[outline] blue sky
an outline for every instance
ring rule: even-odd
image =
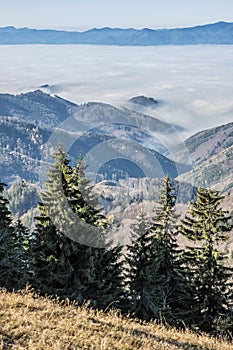
[[[139,0],[0,0],[0,27],[4,26],[13,25],[17,27],[22,27],[66,29],[71,29],[84,30],[93,27],[132,27],[139,28],[148,27],[153,28],[176,27],[181,27],[214,22],[222,20],[226,21],[233,22],[233,0]]]

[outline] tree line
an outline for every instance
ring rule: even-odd
[[[222,197],[219,192],[211,189],[198,188],[195,200],[190,203],[187,213],[181,221],[176,213],[176,192],[169,176],[165,176],[158,206],[150,218],[142,209],[131,227],[132,244],[124,248],[122,246],[112,247],[110,242],[108,247],[103,248],[109,224],[97,205],[98,199],[93,193],[90,182],[85,175],[86,168],[81,157],[76,165],[72,166],[61,146],[55,154],[55,162],[48,174],[46,188],[41,195],[42,200],[38,205],[39,213],[35,220],[35,228],[31,230],[23,225],[20,220],[14,220],[9,208],[9,203],[4,194],[4,184],[0,182],[0,287],[10,290],[22,289],[28,284],[39,294],[74,300],[81,304],[88,302],[91,307],[106,310],[113,307],[119,309],[124,313],[143,320],[153,320],[177,327],[189,327],[197,331],[204,331],[216,335],[232,336],[233,328],[233,269],[227,264],[227,255],[223,248],[223,243],[229,242],[229,234],[232,229],[232,223],[230,215],[221,209]],[[185,248],[179,247],[177,239],[178,235],[182,235],[189,242]]]

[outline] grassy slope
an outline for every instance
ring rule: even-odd
[[[140,323],[128,318],[123,317],[112,311],[106,314],[82,307],[76,307],[71,304],[61,305],[48,299],[35,297],[30,293],[7,293],[0,290],[0,349],[21,349],[42,350],[53,349],[59,350],[72,349],[127,350],[132,349],[153,350],[194,349],[229,350],[233,348],[229,343],[210,338],[204,335],[199,337],[188,331],[183,332],[179,332],[173,329],[169,329],[150,323]]]

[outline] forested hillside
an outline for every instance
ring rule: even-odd
[[[145,321],[151,320],[180,329],[189,328],[197,332],[203,332],[232,339],[233,325],[233,296],[232,268],[233,262],[232,175],[232,123],[198,133],[173,150],[175,161],[166,156],[166,147],[156,139],[154,132],[162,133],[167,137],[174,136],[179,128],[165,123],[157,119],[123,107],[118,108],[100,103],[89,103],[79,106],[54,96],[37,91],[16,96],[1,95],[2,105],[0,149],[1,153],[0,176],[0,287],[10,291],[23,289],[28,284],[37,294],[76,302],[80,305],[87,304],[97,310],[119,309],[122,314]],[[187,151],[194,164],[187,164]],[[69,145],[69,155],[60,142]],[[139,101],[145,103],[145,97]]]
[[[102,211],[98,204],[98,198],[93,192],[90,181],[86,178],[84,162],[81,157],[74,167],[61,147],[55,152],[55,163],[49,172],[46,187],[41,194],[42,201],[38,205],[38,211],[33,228],[26,227],[19,219],[15,220],[9,210],[9,202],[4,194],[4,183],[0,187],[0,232],[1,236],[0,265],[0,286],[10,291],[24,288],[27,283],[39,294],[75,301],[81,305],[87,302],[94,308],[103,310],[111,308],[120,309],[122,313],[147,321],[153,320],[181,329],[185,326],[194,330],[204,331],[216,336],[220,334],[231,339],[233,328],[233,319],[231,311],[233,305],[232,294],[233,288],[229,254],[226,250],[232,228],[232,217],[221,208],[222,197],[218,191],[199,187],[186,213],[181,219],[176,211],[177,199],[175,186],[169,177],[165,175],[156,207],[150,216],[142,207],[131,226],[130,235],[131,242],[123,250],[123,242],[114,236],[114,232],[125,229]],[[179,234],[183,236],[188,243],[183,247],[179,246],[178,239]]]

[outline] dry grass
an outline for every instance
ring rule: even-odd
[[[184,350],[196,349],[227,350],[233,349],[233,346],[226,342],[213,339],[204,335],[200,336],[195,335],[189,331],[179,332],[173,329],[169,329],[150,323],[140,323],[128,318],[122,316],[112,311],[106,314],[102,312],[97,312],[86,307],[78,307],[67,302],[66,305],[62,305],[52,300],[33,296],[32,292],[12,293],[8,293],[0,290],[0,349],[16,349],[45,350],[52,349],[60,350],[71,349],[128,350],[134,350],[138,349],[147,350],[171,350],[175,349]]]

